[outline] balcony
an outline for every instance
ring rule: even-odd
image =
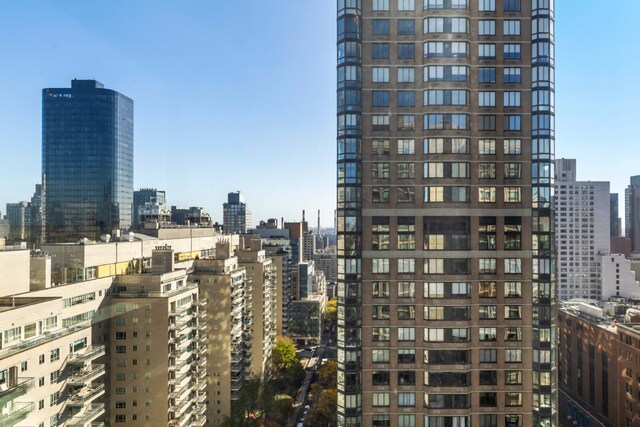
[[[84,364],[90,362],[99,357],[105,355],[105,348],[103,344],[99,346],[90,346],[85,349],[85,351],[78,353],[69,354],[68,359],[68,363],[76,365],[79,364]]]
[[[205,397],[207,388],[208,385],[206,381],[202,380],[204,381],[199,381],[196,386],[196,390],[199,392],[201,392],[205,393]]]
[[[193,305],[199,307],[206,307],[208,303],[208,300],[205,298],[200,298],[196,300],[194,300]]]
[[[83,426],[87,423],[91,422],[91,427],[102,425],[105,423],[99,422],[94,423],[93,421],[105,413],[105,406],[103,402],[98,404],[92,404],[83,414],[72,417],[66,424],[67,427]]]
[[[207,418],[203,416],[202,416],[200,417],[199,417],[195,420],[192,421],[191,425],[197,427],[201,427],[205,426],[207,422]]]
[[[3,414],[1,419],[0,424],[4,426],[12,426],[16,424],[20,421],[24,419],[31,411],[35,409],[34,403],[30,402],[14,403],[9,413]]]
[[[105,374],[105,366],[100,364],[101,365],[90,365],[83,369],[79,371],[75,372],[67,378],[66,382],[67,386],[81,386],[98,378]]]
[[[97,384],[80,388],[80,389],[72,393],[69,397],[67,403],[68,406],[73,407],[84,406],[105,393],[105,389],[104,384]]]
[[[34,385],[34,378],[18,378],[16,384],[7,387],[4,383],[0,388],[0,408],[10,401],[11,401],[26,394]]]

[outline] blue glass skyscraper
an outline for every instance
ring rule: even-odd
[[[46,242],[66,242],[83,238],[98,239],[101,234],[110,234],[113,229],[130,228],[133,196],[133,100],[113,90],[105,89],[101,83],[94,80],[74,80],[69,88],[43,88],[43,124],[42,167],[45,204]]]

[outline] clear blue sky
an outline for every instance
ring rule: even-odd
[[[269,216],[297,220],[305,208],[314,224],[316,208],[323,211],[323,225],[331,225],[335,199],[335,0],[166,1],[162,0],[108,1],[107,0],[0,2],[0,57],[0,160],[0,208],[4,213],[6,203],[30,198],[41,171],[41,88],[69,86],[71,78],[94,78],[135,100],[135,187],[155,187],[166,190],[170,204],[203,206],[221,221],[221,206],[229,191],[242,190],[254,214],[254,223]],[[638,121],[635,100],[640,99],[640,86],[636,84],[639,65],[640,1],[619,0],[614,7],[603,7],[599,0],[561,1],[557,1],[556,21],[557,157],[577,157],[579,179],[611,180],[613,191],[622,192],[630,175],[640,174],[634,123]]]

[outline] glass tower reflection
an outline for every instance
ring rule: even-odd
[[[133,100],[113,90],[105,89],[101,83],[94,80],[73,80],[70,88],[43,88],[42,167],[45,204],[46,242],[68,242],[82,238],[97,239],[103,234],[109,234],[115,229],[130,228],[133,193]]]

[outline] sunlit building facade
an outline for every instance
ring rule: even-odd
[[[556,296],[553,248],[554,109],[553,0],[337,0],[337,91],[338,425],[343,426],[440,426],[473,427],[556,426],[555,306]]]

